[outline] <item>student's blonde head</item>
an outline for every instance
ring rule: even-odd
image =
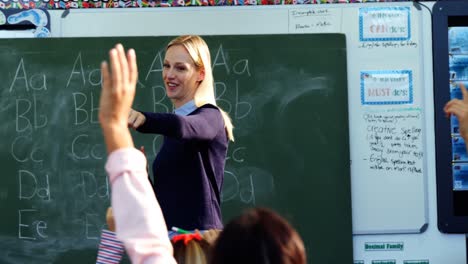
[[[179,241],[173,244],[174,250],[174,258],[178,264],[208,264],[206,245],[202,244],[205,242],[192,240],[185,245],[183,241]]]
[[[212,248],[220,232],[220,230],[211,229],[206,231],[198,237],[199,239],[192,238],[186,241],[184,237],[177,240],[174,237],[171,241],[173,246],[174,252],[174,257],[178,264],[208,264],[211,258],[211,254]]]
[[[179,45],[184,46],[194,63],[196,70],[200,72],[204,72],[204,78],[200,83],[195,93],[194,100],[196,106],[199,107],[205,104],[217,105],[215,96],[213,75],[211,65],[211,61],[210,52],[207,44],[200,36],[192,35],[183,35],[185,36],[180,36],[170,41],[166,48],[166,50],[172,46]],[[220,108],[219,108],[222,114],[229,140],[234,140],[232,122],[228,114]]]

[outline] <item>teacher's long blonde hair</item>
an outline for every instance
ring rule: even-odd
[[[228,114],[218,106],[217,106],[214,89],[214,82],[211,64],[210,52],[207,44],[200,36],[194,35],[183,35],[185,36],[180,36],[170,41],[166,48],[166,50],[170,47],[176,45],[182,45],[189,53],[198,71],[204,70],[204,78],[200,83],[195,94],[194,101],[196,106],[199,107],[205,104],[211,104],[218,107],[221,112],[224,121],[225,127],[229,140],[234,141],[233,126],[231,119]]]

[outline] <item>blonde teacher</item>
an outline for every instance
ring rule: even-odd
[[[213,76],[211,66],[210,52],[206,43],[200,36],[179,36],[167,44],[162,73],[166,94],[173,104],[175,109],[175,113],[163,113],[141,112],[131,109],[128,120],[128,125],[140,132],[160,134],[164,136],[163,144],[153,163],[153,169],[154,177],[153,188],[162,210],[169,231],[173,226],[188,230],[198,229],[202,230],[222,228],[221,205],[221,191],[223,183],[225,162],[229,140],[233,140],[233,127],[229,116],[216,105]]]

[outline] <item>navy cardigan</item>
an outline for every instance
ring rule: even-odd
[[[154,133],[164,135],[164,140],[162,146],[153,163],[153,169],[154,177],[153,188],[164,216],[169,231],[173,226],[189,230],[198,229],[203,230],[215,228],[222,228],[222,220],[220,207],[221,201],[220,193],[222,188],[225,162],[228,145],[228,139],[223,120],[220,110],[215,106],[207,104],[198,108],[187,116],[182,116],[170,113],[155,113],[143,112],[146,118],[145,123],[136,130],[145,133]]]

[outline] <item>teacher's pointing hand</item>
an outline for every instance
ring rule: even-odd
[[[132,109],[131,108],[128,118],[128,126],[135,129],[142,125],[146,120],[146,117],[141,113]]]

